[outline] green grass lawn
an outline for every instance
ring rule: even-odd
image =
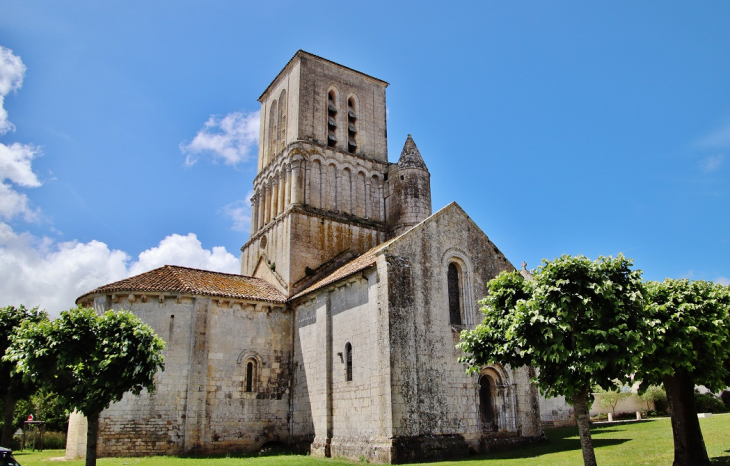
[[[669,419],[660,419],[641,423],[596,427],[592,431],[598,464],[602,466],[651,465],[671,465],[673,458],[672,434]],[[538,445],[505,452],[471,457],[459,460],[427,464],[443,466],[513,466],[582,465],[582,457],[576,428],[562,428],[547,430],[549,442]],[[352,465],[358,462],[341,459],[317,459],[306,456],[280,455],[281,456],[213,458],[148,457],[142,458],[104,458],[97,461],[100,466],[230,466],[246,465],[257,466],[290,465],[324,466]],[[708,453],[714,465],[730,465],[730,414],[720,414],[700,421]],[[50,458],[63,456],[63,449],[31,453],[18,452],[16,457],[23,466],[63,465],[82,466],[84,461],[57,462]]]

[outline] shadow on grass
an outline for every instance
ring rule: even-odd
[[[303,451],[294,449],[284,444],[277,442],[271,442],[266,444],[257,452],[235,452],[225,453],[203,454],[197,454],[179,455],[180,458],[218,459],[223,458],[252,458],[265,457],[288,456],[303,456],[307,455]]]
[[[722,456],[711,458],[710,463],[714,466],[730,466],[730,455],[724,455],[726,456]]]
[[[548,441],[516,449],[498,451],[451,460],[452,461],[471,461],[478,459],[501,460],[533,458],[548,454],[559,453],[568,451],[581,450],[581,446],[576,426],[563,428],[548,429],[545,431]],[[631,440],[630,438],[620,439],[609,439],[597,438],[596,435],[605,433],[620,432],[620,430],[605,428],[607,429],[597,429],[592,431],[592,441],[595,449],[623,444]],[[716,463],[719,465],[725,465],[725,463]]]

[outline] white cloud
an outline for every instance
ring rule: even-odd
[[[31,167],[32,160],[41,153],[37,147],[31,145],[15,143],[8,145],[0,143],[0,219],[9,220],[19,216],[28,221],[36,221],[39,217],[39,210],[31,207],[30,199],[24,194],[17,192],[14,185],[31,188],[40,186],[41,184]],[[4,107],[4,97],[11,92],[21,87],[26,68],[19,57],[13,54],[11,49],[0,46],[0,136],[15,128],[8,119],[8,114]]]
[[[177,265],[195,268],[230,273],[240,273],[239,261],[222,246],[214,247],[210,250],[204,249],[194,233],[190,233],[185,236],[174,234],[167,237],[160,242],[158,246],[149,249],[139,254],[138,261],[132,264],[129,269],[130,275],[136,275],[164,265]]]
[[[223,213],[231,219],[233,223],[231,229],[235,231],[246,232],[246,233],[250,231],[251,217],[251,198],[253,195],[253,191],[249,191],[246,196],[245,199],[236,201],[223,207]]]
[[[21,87],[26,68],[19,57],[13,54],[12,50],[0,45],[0,136],[15,128],[8,119],[8,114],[4,107],[4,97],[12,91],[19,89]]]
[[[136,262],[124,251],[110,249],[105,243],[95,240],[85,243],[74,241],[60,242],[48,237],[39,238],[29,233],[18,233],[8,224],[0,222],[0,306],[13,305],[39,306],[54,315],[73,306],[77,297],[101,285],[112,282],[168,264],[232,273],[239,272],[239,261],[223,247],[214,247],[210,250],[204,249],[194,233],[184,236],[173,234],[163,239],[157,246],[140,253]],[[41,153],[36,146],[14,143],[10,145],[0,144],[0,220],[22,216],[28,221],[37,219],[41,212],[31,207],[28,197],[16,191],[16,187],[34,188],[42,185],[32,169],[32,160]],[[219,120],[212,117],[190,145],[190,157],[208,151],[213,151],[229,163],[244,159],[258,136],[258,113],[249,115],[231,114]],[[2,105],[6,94],[20,88],[26,68],[20,59],[8,49],[0,46],[0,136],[13,128]]]
[[[231,113],[221,118],[212,115],[190,143],[184,143],[180,145],[180,149],[186,156],[186,165],[191,166],[197,162],[198,158],[202,155],[208,154],[215,160],[220,159],[228,165],[236,165],[240,162],[245,162],[256,156],[259,136],[260,111],[250,113],[238,112]]]
[[[32,170],[31,163],[36,156],[40,155],[40,151],[37,147],[30,145],[14,143],[9,146],[0,143],[0,181],[8,180],[18,185],[26,187],[37,187],[42,185]]]
[[[210,250],[204,249],[195,235],[191,233],[186,236],[171,235],[162,240],[159,245],[142,252],[134,262],[126,252],[111,249],[105,243],[98,241],[83,243],[77,241],[59,242],[47,237],[39,238],[27,233],[17,233],[7,224],[0,222],[0,306],[23,304],[27,306],[40,306],[56,317],[61,311],[72,307],[76,298],[92,289],[167,264],[178,265],[210,270],[235,273],[239,272],[238,260],[223,247],[214,247]]]
[[[714,282],[726,286],[730,286],[730,278],[722,276],[715,278]]]
[[[20,215],[26,222],[36,222],[40,217],[40,210],[32,207],[30,201],[26,195],[16,191],[9,185],[5,183],[0,183],[0,219],[10,220]]]
[[[40,210],[32,207],[27,195],[17,192],[10,183],[24,187],[37,187],[41,185],[31,166],[32,160],[41,153],[35,146],[15,143],[8,146],[0,142],[0,219],[9,220],[18,216],[22,217],[27,221],[38,221]]]
[[[722,166],[724,159],[724,154],[719,154],[712,156],[708,156],[704,158],[700,161],[699,165],[702,170],[706,172],[713,172],[717,170]]]
[[[697,146],[705,148],[723,148],[730,147],[730,120],[722,126],[700,138],[696,142]]]

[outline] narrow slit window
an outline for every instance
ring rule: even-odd
[[[255,387],[254,387],[256,367],[256,362],[252,360],[249,360],[246,365],[245,384],[245,392],[253,392]]]
[[[352,381],[353,368],[352,363],[352,345],[348,342],[345,346],[346,371],[346,381]]]
[[[461,295],[459,271],[455,263],[451,263],[448,265],[447,278],[447,286],[449,307],[450,321],[451,325],[462,325],[461,308]]]

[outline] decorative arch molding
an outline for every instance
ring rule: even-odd
[[[359,110],[360,106],[360,103],[359,98],[356,93],[350,92],[347,96],[347,101],[349,101],[351,99],[355,100],[354,101],[356,110]]]
[[[473,328],[476,323],[476,304],[473,293],[472,281],[473,273],[473,266],[468,254],[463,250],[457,247],[452,247],[443,252],[441,260],[442,272],[441,274],[444,280],[446,292],[445,294],[446,300],[444,308],[449,310],[448,273],[450,265],[454,264],[458,271],[458,277],[459,297],[461,301],[462,321],[462,325],[467,328]]]
[[[261,376],[263,364],[260,355],[255,351],[250,349],[242,351],[237,359],[237,363],[242,367],[243,374],[242,389],[243,392],[252,394],[258,392],[262,384]]]
[[[479,383],[478,382],[479,378],[484,375],[489,375],[493,377],[498,385],[502,387],[507,387],[513,385],[512,378],[509,371],[504,368],[501,364],[491,364],[493,365],[484,366],[480,371],[475,377],[475,382]]]
[[[508,371],[502,366],[498,364],[483,367],[475,378],[475,384],[477,407],[483,431],[512,430],[516,429],[516,391],[512,383],[512,379]]]
[[[309,163],[311,164],[316,162],[322,164],[326,164],[327,162],[327,158],[319,154],[310,154],[308,162]]]
[[[261,367],[262,363],[262,359],[260,355],[255,350],[247,349],[242,351],[239,355],[237,359],[237,364],[241,364],[251,359],[255,360]]]

